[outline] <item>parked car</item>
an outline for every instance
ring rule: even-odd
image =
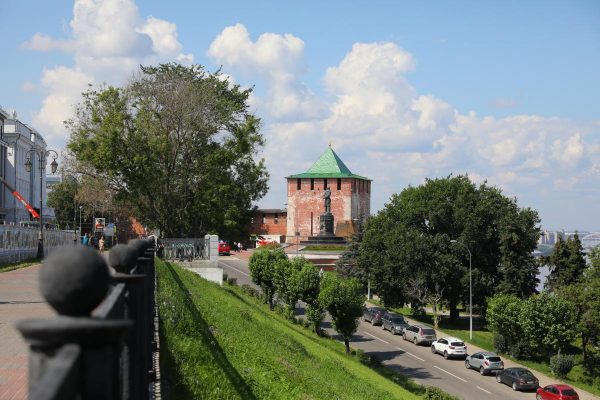
[[[513,390],[533,389],[537,389],[539,385],[539,381],[528,369],[524,368],[517,367],[515,368],[508,368],[501,371],[497,373],[496,378],[497,382],[506,384],[512,387]]]
[[[225,242],[220,242],[218,246],[218,254],[221,255],[225,255],[229,256],[231,252],[231,248],[230,245]]]
[[[434,329],[418,325],[410,325],[403,330],[403,336],[404,340],[412,341],[415,345],[423,343],[431,344],[432,342],[436,340],[436,334]]]
[[[464,342],[457,338],[449,337],[451,338],[441,338],[431,343],[431,349],[432,353],[437,354],[435,353],[442,354],[445,359],[452,358],[450,357],[467,358],[467,347]]]
[[[383,330],[388,330],[394,334],[402,334],[404,330],[408,325],[408,324],[402,315],[390,312],[386,312],[382,317],[382,324]]]
[[[382,319],[381,319],[383,315],[386,311],[385,308],[379,307],[370,307],[365,310],[363,314],[363,321],[368,322],[369,322],[373,325],[381,325],[382,323]]]
[[[479,352],[474,354],[467,356],[465,360],[465,367],[468,369],[475,369],[479,371],[481,375],[485,375],[491,372],[495,372],[500,371],[504,369],[504,365],[502,360],[496,353],[490,352]]]
[[[538,388],[536,394],[536,400],[579,400],[579,397],[576,391],[571,387],[567,385],[563,384],[554,384],[543,387],[545,388]]]

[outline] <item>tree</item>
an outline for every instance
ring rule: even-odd
[[[459,304],[469,304],[469,254],[463,246],[450,245],[450,239],[458,240],[468,248],[472,256],[473,305],[484,306],[487,297],[499,291],[526,297],[535,292],[535,276],[538,268],[532,256],[539,234],[537,211],[519,208],[515,199],[505,197],[498,188],[490,187],[485,183],[477,186],[466,176],[450,176],[442,179],[427,179],[423,185],[405,188],[401,193],[392,195],[391,199],[379,213],[367,221],[358,259],[358,265],[368,265],[379,294],[386,306],[399,304],[409,300],[417,305],[419,301],[408,289],[407,283],[416,277],[426,284],[428,294],[441,291],[436,289],[436,282],[443,282],[442,302],[450,308],[450,319],[457,319]]]
[[[275,284],[276,274],[276,264],[287,261],[287,255],[280,249],[273,250],[265,249],[259,249],[252,254],[249,261],[249,268],[252,280],[256,285],[260,286],[263,292],[265,300],[271,310],[273,309],[274,305],[273,300],[276,288]]]
[[[161,230],[163,235],[172,237],[201,236],[210,230],[233,240],[243,237],[252,215],[252,203],[266,194],[268,177],[263,160],[257,161],[256,156],[263,144],[263,137],[259,132],[260,120],[248,112],[248,100],[251,90],[243,90],[222,77],[219,72],[211,74],[196,64],[190,67],[174,64],[162,64],[156,67],[142,67],[139,75],[123,88],[109,87],[87,90],[76,110],[76,116],[66,124],[71,134],[68,147],[73,159],[71,165],[75,172],[100,179],[115,192],[118,199],[126,199],[132,207],[132,213],[144,224]]]
[[[321,282],[321,276],[319,270],[311,263],[302,257],[297,257],[294,259],[301,259],[303,264],[300,271],[298,285],[301,300],[306,304],[306,314],[307,318],[313,325],[315,333],[320,334],[320,325],[324,318],[324,308],[320,301],[319,297]]]
[[[576,233],[573,238],[569,238],[566,242],[559,238],[551,255],[543,260],[550,268],[550,273],[546,285],[550,290],[557,290],[563,287],[577,282],[581,278],[586,267],[581,241]]]
[[[488,299],[486,318],[489,329],[496,335],[502,336],[508,348],[519,341],[523,334],[519,319],[521,314],[521,310],[523,306],[523,300],[513,295],[502,294],[498,294]],[[500,351],[505,349],[496,349]]]
[[[288,313],[288,317],[293,318],[296,304],[301,297],[302,293],[301,282],[301,271],[306,262],[309,262],[303,257],[297,257],[290,261],[287,257],[278,260],[275,265],[274,276],[274,282],[276,291],[279,297],[286,305]]]
[[[65,179],[53,186],[52,190],[49,194],[47,204],[54,209],[56,220],[59,226],[64,227],[73,225],[74,216],[78,211],[76,203],[76,197],[78,182],[74,177],[73,179]]]
[[[574,306],[569,302],[545,291],[526,300],[520,312],[520,323],[525,337],[530,343],[532,348],[536,348],[543,355],[548,356],[553,353],[561,353],[566,347],[576,336],[576,311]]]
[[[349,343],[358,326],[358,319],[363,314],[364,300],[364,296],[360,282],[355,278],[341,278],[333,273],[326,273],[323,279],[320,297],[321,304],[325,307],[332,317],[334,329],[342,336],[345,345],[346,353],[350,353],[350,348]]]

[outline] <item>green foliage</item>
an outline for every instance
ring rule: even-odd
[[[486,318],[489,329],[496,333],[497,336],[501,336],[502,339],[498,339],[501,346],[508,348],[513,343],[517,341],[522,335],[522,329],[519,323],[523,301],[515,296],[511,295],[504,295],[500,294],[493,297],[488,300],[488,305],[486,314]],[[501,352],[506,351],[497,347],[496,349]]]
[[[74,178],[72,179],[66,179],[54,185],[51,192],[48,195],[47,205],[55,210],[56,221],[62,229],[68,226],[73,227],[74,216],[78,213],[76,202],[77,182]]]
[[[252,216],[252,204],[266,193],[268,176],[263,161],[255,159],[263,144],[263,136],[259,133],[260,121],[248,111],[248,98],[251,91],[232,84],[218,73],[210,74],[198,65],[187,67],[176,64],[163,64],[156,67],[142,67],[139,75],[124,88],[108,87],[85,92],[74,118],[66,123],[71,134],[68,147],[76,159],[74,166],[75,172],[96,176],[117,193],[118,199],[127,199],[133,208],[130,212],[151,228],[159,228],[166,237],[197,237],[214,230],[231,241],[243,237]]]
[[[262,248],[252,253],[248,263],[252,281],[261,288],[265,297],[265,301],[272,310],[273,308],[273,298],[275,294],[276,286],[275,282],[276,276],[276,265],[281,262],[287,262],[287,255],[280,249],[271,250]]]
[[[8,263],[1,265],[0,266],[0,273],[5,272],[11,271],[27,267],[38,264],[42,261],[41,260],[36,258],[31,258],[33,259],[29,259],[14,263]]]
[[[550,274],[545,286],[553,290],[558,290],[562,287],[576,283],[580,280],[585,270],[586,265],[581,241],[576,233],[573,238],[569,238],[565,243],[560,237],[556,244],[552,253],[549,257],[545,257],[543,260],[550,268]]]
[[[466,176],[450,177],[440,179],[427,179],[424,185],[404,189],[400,194],[395,194],[379,213],[367,221],[357,260],[358,266],[370,266],[370,273],[380,296],[386,306],[399,305],[405,302],[417,303],[422,302],[415,293],[412,283],[417,282],[423,287],[422,293],[436,293],[442,295],[441,303],[448,305],[452,319],[458,317],[458,305],[468,303],[469,273],[469,250],[472,256],[473,302],[475,306],[484,306],[486,297],[497,292],[511,294],[525,298],[535,293],[537,266],[532,255],[539,233],[537,212],[530,209],[522,209],[517,206],[516,200],[503,196],[500,190],[483,184],[477,186]],[[436,291],[435,283],[444,281],[443,291]],[[450,239],[455,239],[464,245],[450,243]]]
[[[336,273],[326,273],[322,280],[321,289],[319,296],[320,304],[330,313],[333,323],[334,329],[341,335],[344,340],[346,348],[346,353],[350,352],[349,342],[358,327],[358,318],[363,314],[364,302],[364,295],[360,283],[354,278],[347,279],[338,277]]]
[[[438,388],[434,387],[427,387],[426,390],[424,397],[425,400],[458,400],[458,397],[453,396],[445,392]]]
[[[551,357],[549,366],[553,374],[562,379],[564,379],[567,375],[573,368],[574,364],[574,357],[575,356],[571,355],[558,354]]]
[[[298,257],[294,260],[298,259],[302,266],[301,267],[299,275],[298,287],[300,295],[300,299],[306,304],[305,310],[308,321],[312,324],[314,330],[318,335],[320,332],[320,325],[324,319],[325,315],[324,307],[320,302],[319,296],[321,281],[321,276],[317,267],[303,257]]]
[[[402,377],[394,378],[391,373],[377,372],[361,364],[357,358],[345,355],[342,346],[336,341],[319,338],[307,330],[267,311],[263,305],[245,293],[241,287],[220,287],[205,281],[192,272],[157,261],[158,285],[157,303],[160,317],[161,359],[161,372],[170,389],[169,398],[185,400],[190,399],[331,399],[340,398],[353,400],[408,399],[421,398],[421,387]]]
[[[301,297],[302,293],[302,289],[300,285],[301,271],[307,261],[302,257],[297,257],[290,261],[287,257],[277,261],[275,265],[274,278],[274,283],[279,299],[285,303],[287,307],[289,316],[293,318],[296,304]]]

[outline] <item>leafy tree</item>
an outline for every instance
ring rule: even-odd
[[[62,227],[70,226],[73,225],[74,214],[78,212],[76,201],[76,197],[78,182],[74,177],[73,179],[65,179],[61,182],[53,186],[52,190],[49,194],[47,204],[54,209],[57,223]]]
[[[364,229],[364,224],[362,219],[359,219],[354,233],[351,240],[347,246],[345,251],[341,254],[339,259],[336,263],[336,269],[339,274],[345,277],[356,277],[361,283],[366,284],[369,278],[369,264],[364,265],[360,264],[360,260],[359,258]]]
[[[190,67],[174,64],[163,64],[155,67],[142,67],[138,75],[124,88],[108,87],[87,90],[76,110],[76,116],[66,124],[71,134],[68,145],[72,158],[72,167],[75,172],[100,179],[115,192],[117,198],[128,200],[134,215],[144,224],[161,230],[165,236],[183,237],[200,236],[210,231],[217,231],[223,238],[238,239],[244,236],[252,214],[252,203],[266,194],[268,175],[262,160],[257,161],[256,156],[263,144],[263,138],[259,131],[260,121],[248,111],[248,98],[251,91],[232,84],[217,73],[208,73],[198,64]]]
[[[509,346],[517,342],[522,335],[522,330],[519,322],[523,301],[514,295],[498,294],[488,299],[486,318],[489,329],[497,335],[503,336]]]
[[[275,284],[276,274],[276,264],[287,261],[287,255],[280,249],[273,250],[263,249],[259,249],[252,254],[249,261],[249,268],[252,281],[262,289],[266,303],[269,304],[269,308],[272,310],[274,306],[273,300],[276,288]]]
[[[321,304],[325,307],[332,317],[334,329],[343,337],[346,350],[346,354],[350,352],[350,348],[349,343],[358,326],[358,319],[363,314],[364,298],[360,282],[355,278],[341,278],[333,273],[326,273],[323,279],[320,295]]]
[[[550,268],[550,273],[545,286],[552,290],[557,290],[563,287],[577,282],[581,278],[586,267],[581,241],[576,233],[573,238],[569,238],[566,242],[559,238],[551,255],[543,260]]]
[[[305,263],[308,262],[304,257],[297,257],[292,260],[289,260],[286,255],[286,259],[279,259],[275,265],[274,278],[275,287],[279,297],[286,305],[288,314],[288,317],[292,318],[294,314],[296,304],[301,297],[302,293],[301,282],[301,271]]]
[[[521,309],[519,321],[525,337],[529,342],[532,348],[536,348],[541,352],[545,351],[545,355],[549,355],[556,352],[561,353],[566,347],[576,336],[576,311],[574,306],[569,302],[557,296],[546,292],[543,292],[539,294],[531,297],[525,301]]]
[[[298,286],[300,294],[300,298],[306,305],[306,313],[307,319],[311,322],[316,333],[320,335],[320,325],[325,317],[324,308],[320,301],[319,297],[321,281],[321,277],[320,273],[314,265],[302,257],[296,257],[294,260],[298,259],[302,261],[302,265],[299,276]]]
[[[539,233],[537,212],[530,209],[522,209],[517,206],[516,200],[503,196],[499,189],[482,184],[477,186],[466,176],[452,176],[441,179],[428,179],[422,186],[405,188],[401,193],[395,194],[381,211],[367,222],[358,258],[358,265],[368,265],[378,291],[385,305],[394,305],[409,301],[416,306],[420,302],[409,289],[409,281],[415,278],[425,283],[428,293],[436,293],[436,282],[443,282],[443,298],[439,301],[449,306],[451,319],[458,318],[458,305],[469,303],[469,254],[463,246],[450,244],[450,239],[455,239],[469,248],[472,258],[473,304],[485,306],[485,298],[497,292],[512,293],[525,298],[535,292],[535,275],[538,268],[532,256]]]

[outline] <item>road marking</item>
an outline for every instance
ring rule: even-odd
[[[484,389],[479,386],[476,386],[477,388],[489,394],[493,394],[492,393]]]
[[[242,274],[249,277],[250,275],[245,272],[240,270],[237,268],[227,264],[221,261],[219,262],[229,268],[233,269]]]
[[[425,362],[425,360],[415,355],[410,352],[406,351],[403,349],[398,347],[397,349],[398,349],[405,352],[407,354],[423,362]]]
[[[455,375],[450,372],[443,369],[437,366],[434,366],[434,368],[436,368],[456,378],[466,383],[467,381],[464,379]]]
[[[367,332],[363,332],[366,334],[380,341],[389,345],[390,343],[378,337]]]

